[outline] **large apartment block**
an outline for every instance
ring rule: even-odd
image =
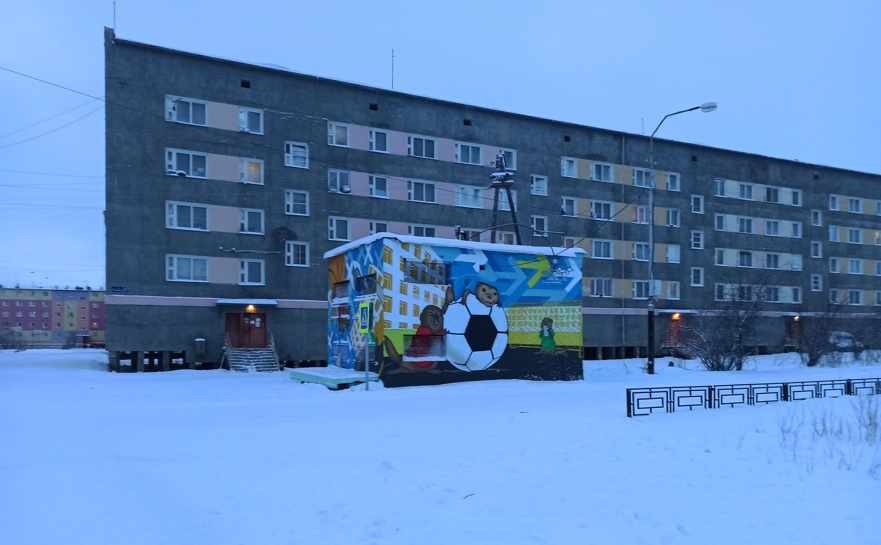
[[[106,29],[106,123],[107,329],[110,354],[155,351],[185,353],[188,361],[216,362],[224,345],[257,346],[272,344],[283,361],[326,360],[328,303],[325,251],[376,232],[490,241],[494,214],[497,218],[496,243],[513,245],[518,230],[524,245],[584,248],[586,255],[583,268],[584,357],[634,357],[646,352],[648,296],[655,296],[657,349],[666,344],[674,322],[716,308],[731,292],[730,287],[761,286],[766,303],[756,350],[782,351],[798,317],[826,311],[831,301],[845,304],[849,318],[871,317],[881,308],[881,176],[659,139],[654,139],[655,183],[654,215],[648,208],[650,138],[455,103],[122,40]],[[499,154],[515,179],[511,198],[488,187]],[[649,255],[655,256],[649,286]]]
[[[0,347],[31,348],[103,347],[105,343],[105,293],[87,288],[67,289],[0,287]]]

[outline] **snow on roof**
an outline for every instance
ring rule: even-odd
[[[415,236],[411,235],[400,235],[386,232],[382,232],[355,240],[328,251],[324,255],[325,259],[342,254],[352,249],[375,241],[384,238],[392,238],[404,243],[417,244],[424,244],[441,246],[474,249],[489,252],[523,253],[556,256],[573,257],[578,254],[585,254],[584,250],[580,248],[566,248],[546,246],[513,245],[460,240],[444,238]]]
[[[246,305],[250,304],[264,306],[278,306],[278,301],[274,299],[217,299],[217,305]]]

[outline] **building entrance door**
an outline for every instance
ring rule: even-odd
[[[266,315],[263,313],[230,313],[226,315],[226,331],[234,348],[263,348],[267,346],[267,332]]]

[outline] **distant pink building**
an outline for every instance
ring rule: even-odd
[[[92,346],[103,347],[106,339],[104,292],[86,289],[2,288],[0,292],[0,345],[39,348],[58,348]]]

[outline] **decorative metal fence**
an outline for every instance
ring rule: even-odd
[[[627,388],[627,417],[648,415],[658,409],[670,413],[680,410],[692,410],[696,407],[708,409],[744,405],[764,404],[781,401],[790,401],[847,395],[870,395],[881,394],[881,378],[867,378],[863,379],[846,379],[811,381],[758,383],[706,386],[683,386],[636,388]]]

